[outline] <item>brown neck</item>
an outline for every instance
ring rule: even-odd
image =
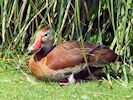
[[[43,57],[47,56],[48,53],[52,51],[52,49],[56,46],[51,46],[53,45],[49,46],[42,46],[40,50],[38,51],[37,52],[34,57],[35,62],[36,62],[40,61]]]

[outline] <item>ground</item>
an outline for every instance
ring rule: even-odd
[[[133,100],[133,87],[129,87],[132,83],[133,85],[133,81],[130,81],[129,85],[127,86],[120,85],[117,81],[113,80],[112,81],[113,86],[114,87],[110,88],[108,81],[104,80],[102,81],[98,80],[96,81],[83,83],[73,84],[68,86],[64,86],[62,87],[57,84],[59,83],[53,82],[49,82],[39,81],[34,78],[31,74],[26,74],[24,73],[20,70],[13,67],[12,66],[14,65],[6,62],[1,62],[0,60],[0,100],[75,100],[119,100]],[[6,69],[3,68],[5,68],[6,65]]]

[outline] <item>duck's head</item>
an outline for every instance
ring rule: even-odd
[[[44,46],[48,47],[46,46],[52,46],[54,41],[54,38],[52,30],[47,30],[47,28],[43,27],[45,28],[43,28],[36,33],[36,36],[34,44],[28,48],[30,51],[39,49],[40,48]]]

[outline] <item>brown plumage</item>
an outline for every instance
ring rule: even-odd
[[[85,62],[83,55],[82,50],[80,43],[81,42],[75,41],[71,41],[63,42],[56,46],[53,46],[54,39],[52,31],[45,28],[41,29],[43,30],[38,31],[35,42],[29,49],[30,50],[40,49],[35,53],[33,54],[29,62],[29,67],[32,72],[35,76],[35,77],[39,79],[50,80],[54,80],[58,81],[65,78],[69,78],[72,74],[75,74],[79,72],[85,68],[86,67]],[[89,66],[93,66],[100,67],[115,61],[117,58],[118,57],[116,53],[110,49],[103,45],[94,44],[87,42],[86,41],[84,45],[85,51],[85,53]]]

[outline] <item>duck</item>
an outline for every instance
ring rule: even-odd
[[[89,42],[84,42],[84,50],[86,57],[86,59],[83,55],[83,51],[82,49],[81,42],[79,41],[73,40],[62,42],[57,45],[54,45],[54,34],[52,30],[45,27],[44,26],[41,30],[37,31],[35,41],[28,49],[31,51],[35,51],[35,53],[33,53],[29,61],[29,68],[34,76],[38,79],[40,80],[51,81],[60,81],[66,79],[69,81],[66,83],[75,83],[76,81],[74,74],[76,77],[80,77],[82,75],[86,77],[88,74],[83,75],[86,71],[86,67],[91,66],[95,66],[98,68],[104,67],[107,63],[108,64],[115,62],[118,58],[119,57],[114,51],[103,45],[96,44]],[[87,61],[87,66],[86,63],[85,58]],[[81,73],[82,70],[82,74],[77,74],[80,73]]]

